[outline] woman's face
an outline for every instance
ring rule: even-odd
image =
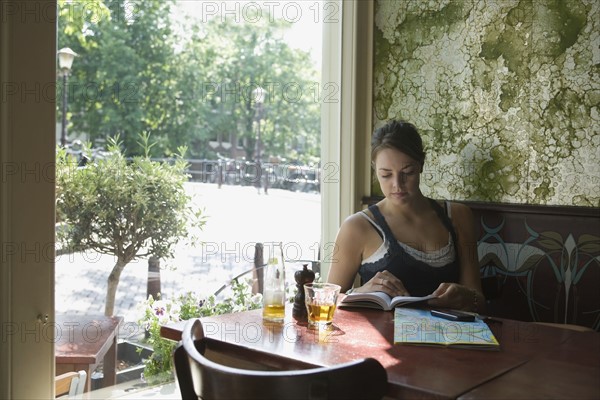
[[[386,148],[378,152],[375,159],[375,168],[379,184],[385,197],[391,201],[400,203],[408,201],[412,196],[421,194],[419,187],[420,181],[420,174],[422,171],[422,167],[420,163],[404,153],[398,150],[390,148]]]

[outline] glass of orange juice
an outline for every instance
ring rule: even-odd
[[[275,243],[271,248],[271,255],[265,269],[263,296],[263,320],[270,322],[275,322],[280,323],[284,321],[285,315],[285,272],[282,247],[282,243]]]
[[[328,283],[308,283],[304,285],[305,295],[305,301],[308,314],[308,325],[309,329],[328,329],[331,327],[339,293],[341,288],[339,285]]]

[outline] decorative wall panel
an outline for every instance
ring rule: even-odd
[[[543,1],[478,0],[394,1],[379,0],[375,7],[374,120],[377,127],[387,119],[400,118],[414,123],[422,133],[428,149],[425,171],[422,177],[422,188],[425,195],[435,198],[526,204],[600,206],[600,2],[595,0]],[[375,183],[373,193],[379,194]]]
[[[487,203],[467,203],[473,211],[477,223],[478,251],[482,283],[487,300],[486,313],[498,316],[522,320],[583,325],[600,331],[600,292],[597,287],[600,280],[600,209],[593,208],[495,204]],[[494,287],[490,287],[489,283],[495,283]]]

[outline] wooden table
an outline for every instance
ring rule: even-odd
[[[56,376],[66,372],[84,370],[88,373],[85,391],[89,391],[91,387],[91,374],[99,363],[103,361],[104,386],[116,385],[117,337],[118,329],[124,318],[116,316],[116,317],[77,315],[56,315],[56,339],[55,350]]]
[[[501,351],[493,351],[417,346],[393,345],[393,323],[394,313],[363,309],[337,309],[334,321],[334,330],[321,336],[293,320],[289,308],[284,325],[276,326],[263,324],[260,310],[202,318],[205,334],[214,339],[259,351],[265,356],[262,363],[279,367],[304,363],[316,366],[328,366],[366,357],[376,358],[386,369],[389,383],[388,396],[396,398],[508,398],[513,397],[600,398],[600,334],[593,332],[585,333],[531,323],[504,319],[489,325],[501,344]],[[161,336],[179,341],[185,322],[161,327]]]

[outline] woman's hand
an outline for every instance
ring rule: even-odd
[[[479,298],[479,293],[475,290],[456,283],[442,283],[432,294],[438,297],[427,302],[430,306],[465,310],[470,311],[476,311]]]
[[[386,270],[384,271],[377,272],[375,276],[365,284],[355,290],[355,292],[373,292],[377,291],[385,293],[392,297],[399,296],[408,296],[410,295],[400,280],[392,274]]]

